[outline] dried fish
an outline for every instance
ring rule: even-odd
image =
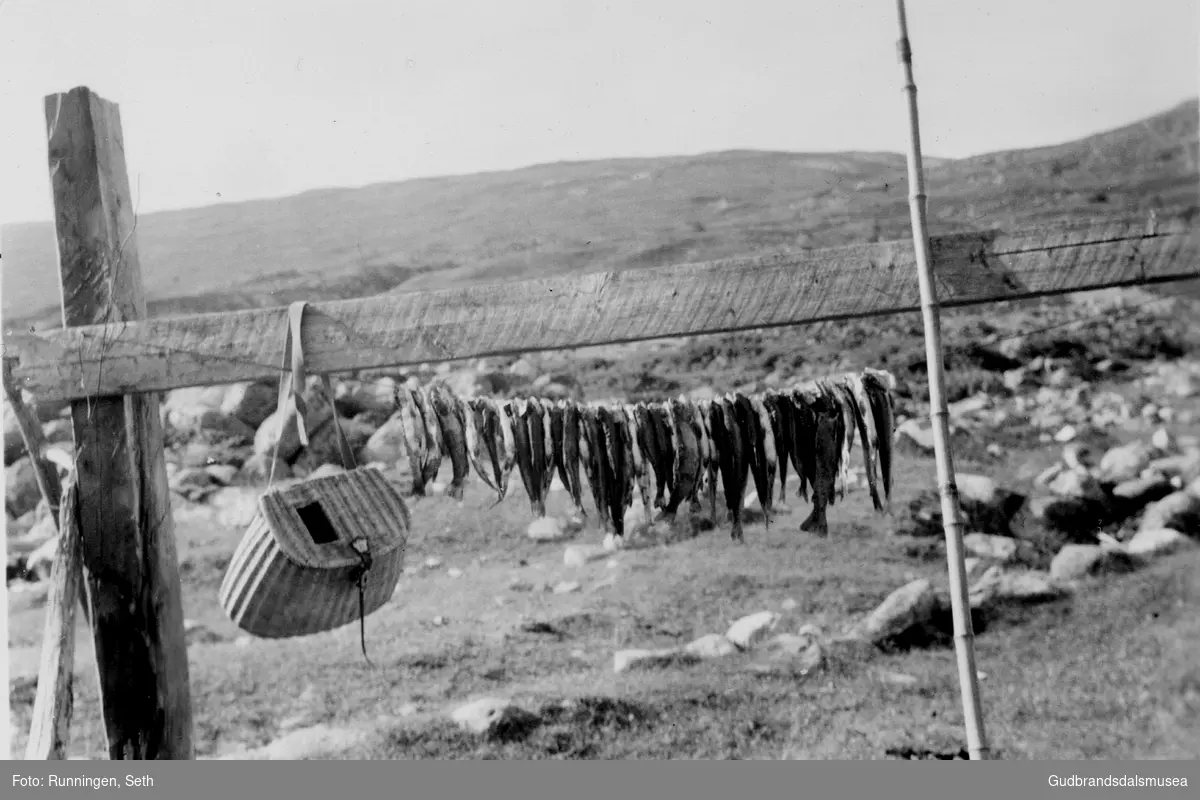
[[[863,384],[870,403],[875,423],[881,482],[883,490],[885,510],[890,510],[890,500],[892,484],[892,476],[894,424],[894,402],[892,394],[891,376],[884,372],[868,369],[862,375]]]
[[[874,413],[862,377],[857,375],[851,375],[846,378],[844,385],[853,398],[865,471],[872,501],[876,511],[884,511],[884,506],[879,485],[878,429],[874,417]]]
[[[498,451],[501,455],[500,466],[500,488],[502,496],[506,496],[512,472],[517,464],[517,454],[514,430],[514,419],[508,408],[508,404],[492,400],[490,404],[496,429],[499,435],[499,446]]]
[[[447,497],[462,500],[465,482],[470,472],[470,465],[465,430],[467,426],[465,410],[458,398],[445,390],[439,385],[434,385],[429,393],[431,407],[436,416],[436,424],[440,425],[441,439],[452,466],[452,480],[446,491]]]
[[[759,397],[752,397],[751,402],[758,418],[758,440],[755,445],[759,451],[764,462],[766,477],[766,495],[764,507],[764,511],[767,516],[767,525],[774,508],[774,485],[778,467],[777,452],[775,446],[774,428],[767,407]]]
[[[648,519],[652,500],[649,472],[651,468],[647,465],[645,456],[641,448],[640,434],[635,406],[626,404],[623,408],[633,468],[633,479],[637,482],[643,506],[643,511]]]
[[[692,406],[681,398],[666,402],[665,407],[676,446],[672,479],[672,489],[670,498],[664,510],[665,519],[673,519],[683,501],[695,499],[695,489],[699,479],[701,466],[699,445]]]
[[[720,462],[720,469],[727,508],[732,522],[730,539],[740,542],[744,540],[741,512],[746,483],[749,476],[749,461],[746,454],[749,444],[738,422],[734,401],[727,396],[714,401],[713,430]]]
[[[756,492],[766,523],[769,524],[771,507],[771,492],[773,488],[773,476],[768,475],[766,459],[762,446],[764,435],[758,414],[750,398],[743,394],[737,392],[734,396],[734,404],[737,416],[737,422],[747,444],[746,453],[750,471],[753,478]]]
[[[801,393],[802,400],[813,413],[815,420],[812,454],[812,511],[807,519],[800,526],[802,530],[816,533],[823,536],[828,534],[826,511],[835,501],[835,485],[841,457],[839,430],[842,424],[842,413],[839,404],[818,386]]]
[[[791,450],[793,443],[792,430],[792,414],[782,406],[786,400],[776,392],[772,391],[763,394],[763,402],[767,409],[770,417],[771,426],[778,463],[778,474],[780,486],[780,498],[786,503],[786,484],[789,459],[792,459]]]
[[[607,459],[607,475],[606,486],[612,530],[616,537],[624,537],[624,516],[632,501],[633,491],[633,483],[631,479],[632,458],[628,442],[628,430],[624,420],[623,412],[602,406],[598,410],[598,416],[605,438],[604,454]]]
[[[441,434],[441,429],[431,403],[427,386],[411,392],[419,410],[421,421],[426,431],[426,444],[425,457],[422,469],[422,479],[425,485],[433,483],[438,476],[443,458],[443,446]]]
[[[424,476],[424,470],[427,457],[427,434],[419,406],[411,390],[405,387],[397,387],[393,395],[400,415],[401,427],[404,435],[412,480],[412,493],[418,497],[426,494],[426,480]]]
[[[485,443],[485,432],[486,420],[485,413],[477,399],[460,400],[466,417],[464,432],[468,456],[477,474],[484,483],[494,491],[498,491],[498,465],[493,469],[492,458]]]
[[[549,435],[549,424],[540,401],[536,398],[525,399],[521,417],[528,435],[531,490],[530,498],[531,506],[537,516],[546,516],[545,502],[553,474],[552,440]]]
[[[648,427],[653,441],[654,459],[653,464],[656,480],[656,492],[655,507],[666,508],[667,499],[674,496],[674,479],[676,448],[669,419],[665,407],[660,404],[648,404],[646,408],[648,419]]]
[[[552,442],[557,473],[581,517],[586,518],[586,512],[583,505],[579,471],[580,453],[580,434],[578,409],[574,402],[561,400],[550,410]]]
[[[708,462],[706,466],[705,489],[709,502],[711,518],[715,524],[717,520],[717,501],[718,479],[720,471],[720,446],[716,433],[717,420],[723,416],[719,404],[709,401],[703,401],[701,405],[701,411],[709,444]]]
[[[530,428],[527,418],[528,402],[522,398],[508,401],[504,407],[509,416],[516,450],[516,462],[531,508],[536,516],[544,516],[540,503],[540,475],[536,474],[533,458],[533,448],[530,436]]]
[[[608,483],[610,479],[607,455],[607,446],[604,428],[600,421],[598,408],[593,407],[580,407],[580,439],[581,459],[591,490],[601,528],[607,532],[612,529],[611,509],[609,498],[610,492]]]

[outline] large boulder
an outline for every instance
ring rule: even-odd
[[[1200,496],[1190,491],[1175,492],[1148,506],[1140,522],[1139,530],[1172,529],[1191,536],[1200,536]]]
[[[1161,454],[1150,444],[1139,440],[1128,444],[1115,447],[1105,453],[1095,471],[1096,478],[1104,483],[1117,484],[1138,478],[1156,457]]]
[[[337,426],[332,417],[310,435],[309,446],[303,449],[294,460],[294,466],[310,472],[323,465],[334,464],[343,466]],[[341,428],[345,435],[352,454],[356,460],[366,462],[374,459],[362,459],[362,451],[375,431],[363,423],[350,419],[339,419]]]
[[[289,403],[283,413],[277,408],[259,427],[254,440],[254,453],[270,456],[277,453],[278,457],[290,463],[299,453],[302,447],[296,422],[297,418],[294,404]],[[318,391],[311,385],[305,396],[306,408],[305,420],[307,432],[311,438],[318,429],[334,415],[334,409],[323,391]]]
[[[932,624],[935,618],[942,609],[942,601],[929,580],[923,579],[913,581],[890,594],[884,601],[851,629],[849,637],[870,642],[880,647],[887,647],[901,639],[914,630],[924,628]]]
[[[363,448],[363,459],[368,462],[380,462],[390,465],[400,461],[407,455],[407,446],[399,413],[392,415],[385,423],[372,433]]]
[[[1054,557],[1050,567],[1050,577],[1056,581],[1069,582],[1095,575],[1132,572],[1138,563],[1129,553],[1122,549],[1092,545],[1068,544]]]
[[[219,410],[228,416],[237,419],[255,430],[276,410],[278,399],[278,386],[268,382],[244,382],[230,386],[224,396]]]
[[[173,429],[183,431],[190,430],[196,427],[201,416],[206,412],[220,412],[228,387],[223,385],[192,387],[178,389],[168,392],[162,401],[161,410],[165,422]]]
[[[18,518],[36,508],[41,497],[40,490],[37,484],[35,468],[32,461],[27,455],[5,468],[5,479],[6,510],[14,518]]]

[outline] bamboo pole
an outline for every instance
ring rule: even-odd
[[[969,754],[972,760],[987,760],[989,753],[980,699],[974,649],[974,635],[970,613],[958,492],[951,451],[947,404],[944,389],[944,368],[938,303],[932,274],[926,218],[926,198],[921,156],[917,94],[913,71],[904,0],[897,0],[900,59],[904,68],[910,130],[907,162],[910,191],[910,214],[924,326],[932,428],[947,554],[955,642]]]

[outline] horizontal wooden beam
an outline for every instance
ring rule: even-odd
[[[702,263],[589,274],[311,304],[302,327],[308,369],[325,373],[771,327],[912,311],[920,307],[913,247],[908,240]],[[39,399],[52,401],[264,379],[276,376],[283,361],[288,309],[280,307],[61,329],[45,333],[7,332],[5,346],[16,379]],[[932,251],[939,301],[949,307],[1200,277],[1200,236],[1184,219],[1170,219],[1149,230],[1146,221],[1101,220],[1011,234],[993,230],[932,238]]]

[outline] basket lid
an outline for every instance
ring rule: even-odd
[[[373,559],[381,557],[405,544],[411,521],[409,512],[400,495],[379,470],[365,468],[306,481],[284,488],[269,489],[259,500],[260,510],[283,554],[296,563],[308,567],[332,569],[361,564],[361,557],[351,544],[357,540],[366,539]]]

